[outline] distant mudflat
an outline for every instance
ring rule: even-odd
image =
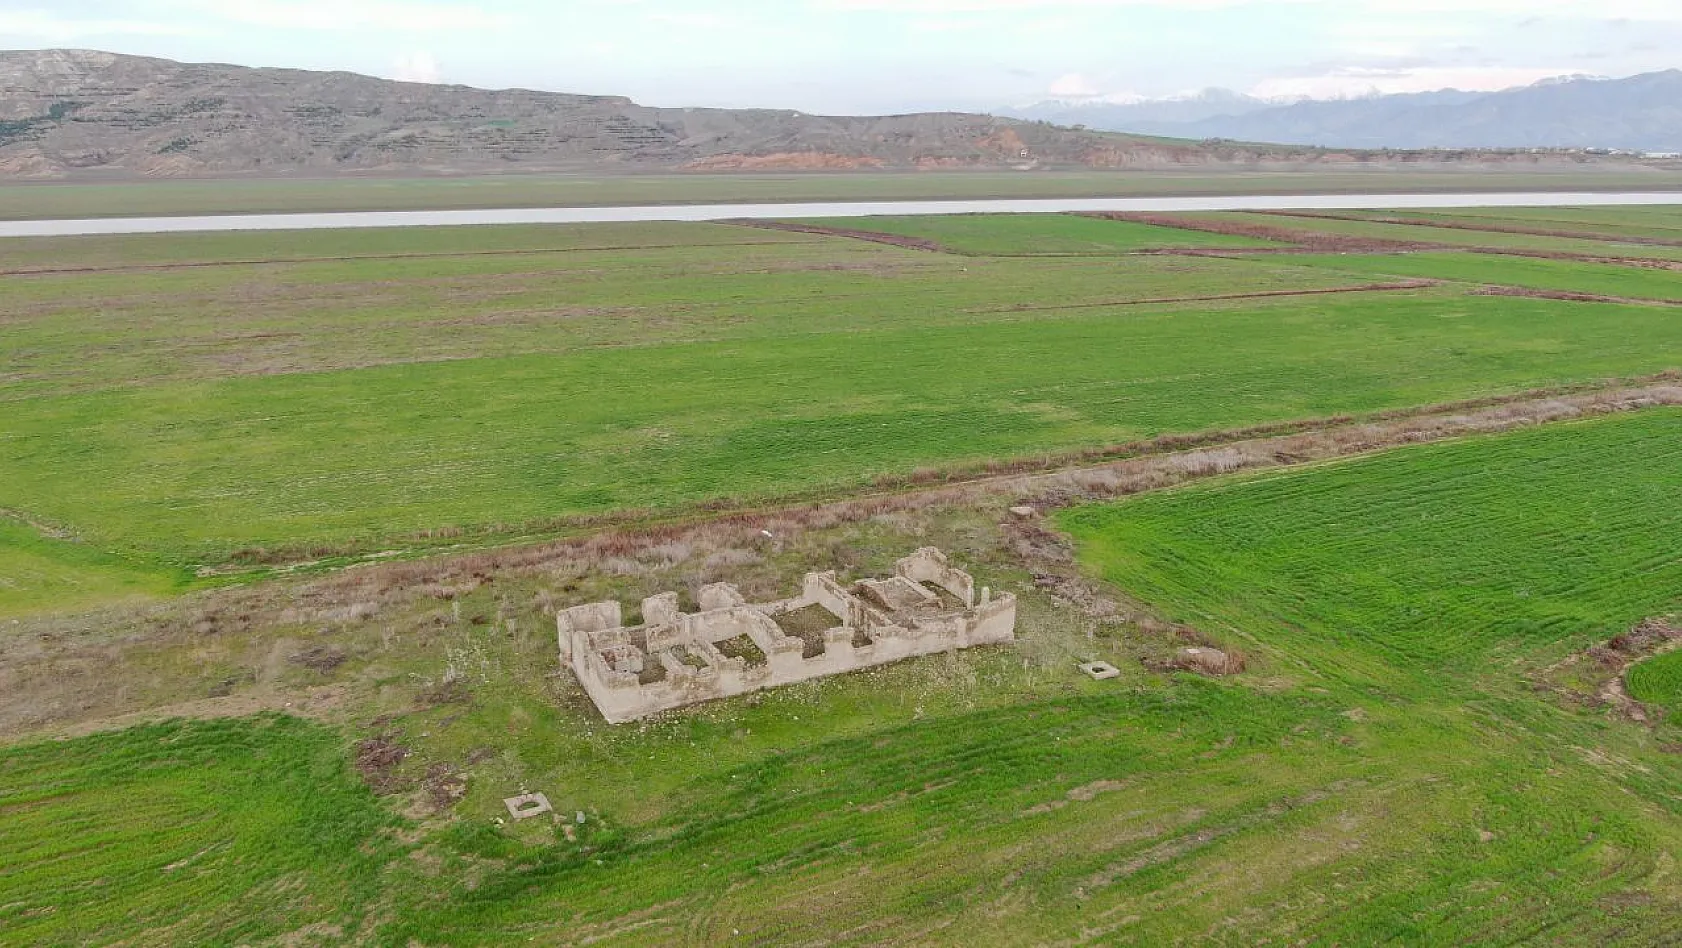
[[[294,230],[518,224],[566,224],[628,222],[700,222],[747,218],[793,218],[931,215],[989,213],[1158,212],[1277,210],[1435,209],[1497,207],[1625,206],[1682,204],[1682,192],[1493,192],[1487,193],[1242,195],[1234,196],[829,202],[533,208],[466,210],[349,212],[68,219],[0,222],[0,237],[70,236],[264,230]]]

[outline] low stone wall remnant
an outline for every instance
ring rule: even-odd
[[[556,615],[561,662],[572,670],[608,723],[623,723],[678,707],[934,653],[1014,641],[1015,595],[977,588],[971,575],[950,565],[941,550],[926,547],[897,562],[894,576],[842,586],[833,571],[807,574],[797,597],[770,603],[748,603],[734,586],[718,583],[700,590],[698,613],[681,613],[675,592],[649,598],[642,605],[643,624],[626,628],[617,602],[592,603],[564,610]],[[801,636],[788,635],[775,618],[817,607],[833,618],[833,627]],[[745,637],[757,648],[758,656],[735,641]],[[664,670],[663,677],[643,674],[654,665]],[[731,656],[718,648],[728,642]]]

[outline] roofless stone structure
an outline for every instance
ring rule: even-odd
[[[941,550],[927,547],[897,562],[894,576],[842,586],[833,571],[807,574],[799,596],[774,602],[749,604],[733,584],[709,584],[699,591],[699,613],[679,612],[677,593],[666,593],[642,601],[642,625],[624,626],[619,602],[600,602],[567,609],[556,615],[560,653],[609,723],[621,723],[690,704],[888,663],[909,657],[1013,641],[1017,600],[1007,592],[994,597],[984,587],[978,595],[971,575],[950,565]]]

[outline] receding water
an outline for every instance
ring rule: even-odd
[[[1362,194],[1271,196],[1107,198],[734,204],[366,212],[118,218],[0,222],[0,237],[57,236],[251,230],[298,230],[387,227],[678,221],[709,221],[738,218],[794,218],[981,213],[1047,213],[1088,211],[1175,212],[1241,210],[1415,209],[1502,207],[1618,206],[1682,204],[1682,192],[1516,192],[1512,193]]]

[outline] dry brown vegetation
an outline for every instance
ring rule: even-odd
[[[930,240],[859,229],[842,228],[791,221],[780,221],[764,219],[735,219],[724,222],[743,226],[771,230],[845,238],[937,253],[956,253],[951,249]]]
[[[1629,719],[1641,723],[1652,723],[1651,711],[1629,696],[1624,686],[1624,676],[1633,665],[1682,645],[1682,627],[1677,626],[1673,617],[1652,617],[1602,643],[1576,653],[1540,671],[1533,680],[1537,690],[1547,693],[1568,704],[1580,707],[1611,707]]]
[[[1228,236],[1265,240],[1288,245],[1284,248],[1256,248],[1239,251],[1228,250],[1170,251],[1176,253],[1210,254],[1215,255],[1270,253],[1389,253],[1422,250],[1445,249],[1444,245],[1425,242],[1410,242],[1332,234],[1223,219],[1215,220],[1172,214],[1140,212],[1092,212],[1081,215],[1102,219],[1122,221]]]
[[[1614,239],[1619,243],[1672,247],[1682,247],[1682,241],[1647,236],[1620,234],[1614,238],[1604,233],[1591,231],[1579,231],[1531,226],[1495,221],[1472,221],[1437,218],[1427,220],[1379,214],[1345,213],[1321,211],[1294,210],[1290,211],[1259,211],[1253,212],[1274,216],[1315,220],[1346,221],[1427,227],[1438,229],[1601,241]]]

